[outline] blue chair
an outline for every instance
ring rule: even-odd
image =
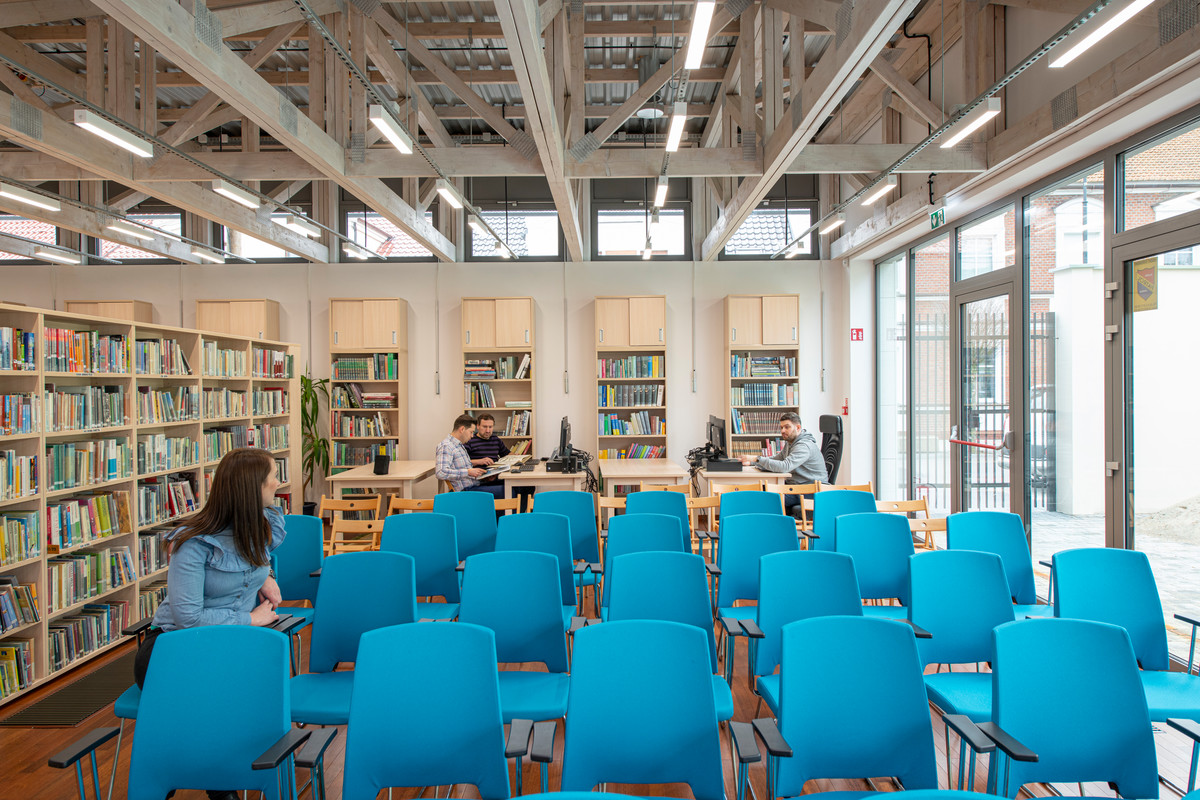
[[[561,787],[564,792],[587,792],[600,783],[658,784],[679,782],[688,784],[696,800],[724,800],[721,747],[713,697],[709,655],[703,632],[691,625],[665,621],[631,620],[589,626],[576,633],[567,716]],[[630,735],[630,723],[640,719],[637,735]],[[656,709],[653,720],[645,720],[648,708]]]
[[[312,577],[311,573],[321,568],[324,557],[323,524],[319,517],[305,515],[288,514],[283,516],[286,533],[284,540],[272,554],[272,565],[284,602],[306,602],[315,606],[319,578]],[[289,606],[285,613],[304,618],[311,624],[312,608]]]
[[[601,594],[601,619],[607,619],[609,600],[609,589],[612,578],[612,562],[618,556],[636,552],[663,551],[684,552],[684,534],[677,518],[667,515],[643,513],[618,515],[610,520],[604,556],[604,581]],[[666,492],[649,492],[646,494],[675,494]]]
[[[1006,512],[986,511],[972,511],[953,514],[947,518],[947,548],[954,550],[972,550],[993,553],[1001,557],[1014,604],[1018,606],[1016,612],[1017,618],[1028,615],[1053,616],[1053,606],[1038,604],[1031,556],[1023,522],[1019,515]]]
[[[655,491],[640,491],[629,493],[626,497],[626,515],[639,514],[663,514],[676,517],[679,521],[684,537],[683,552],[691,552],[691,527],[686,495],[679,492]]]
[[[994,630],[993,719],[996,726],[1034,754],[1037,760],[1014,758],[1020,753],[1013,746],[989,771],[990,791],[994,791],[998,776],[1003,775],[1002,796],[1015,797],[1023,784],[1035,782],[1111,782],[1122,797],[1158,798],[1158,776],[1153,731],[1129,633],[1119,627],[1092,621],[1042,618],[1004,624]]]
[[[458,555],[461,560],[482,552],[494,551],[497,526],[494,496],[488,492],[465,491],[437,494],[434,499],[433,512],[447,514],[455,517],[456,525]]]
[[[906,518],[893,514],[872,512],[841,515],[837,520],[836,551],[853,557],[862,598],[873,600],[897,599],[901,605],[869,606],[863,608],[863,615],[892,619],[903,619],[907,617],[908,592],[908,562],[915,552],[911,533]]]
[[[439,622],[419,625],[400,625],[369,631],[363,635],[356,667],[357,677],[349,714],[342,796],[347,800],[373,800],[384,787],[438,786],[463,783],[475,786],[484,800],[504,800],[510,793],[493,632],[475,625]]]
[[[442,597],[443,603],[430,600],[416,602],[417,619],[452,619],[457,616],[460,591],[455,517],[447,514],[433,513],[391,514],[385,518],[380,543],[380,551],[402,553],[412,557],[415,565],[416,596],[425,598]]]
[[[595,499],[591,492],[562,490],[538,492],[532,513],[555,513],[567,516],[570,521],[572,552],[575,559],[581,559],[589,564],[600,564],[600,556]],[[597,574],[589,568],[581,573],[576,573],[574,578],[578,593],[582,596],[582,586],[593,586],[593,602],[597,617],[599,613],[599,597],[595,589],[599,581]]]
[[[323,725],[340,725],[348,722],[352,687],[355,679],[355,671],[334,671],[340,662],[358,662],[359,639],[366,631],[416,621],[415,566],[413,557],[400,553],[378,552],[341,553],[325,558],[310,639],[308,673],[295,676],[291,682],[293,722]]]
[[[745,490],[743,491],[725,492],[720,495],[719,518],[723,520],[734,515],[750,513],[761,514],[783,513],[783,496],[777,492],[769,492],[761,490]]]
[[[856,513],[871,513],[877,511],[875,496],[869,492],[853,490],[818,491],[813,498],[813,532],[817,539],[809,544],[810,548],[828,551],[836,551],[836,520],[840,515]]]
[[[507,515],[499,521],[495,551],[526,551],[550,554],[556,558],[561,590],[560,605],[563,629],[569,628],[573,617],[578,613],[578,599],[576,594],[574,578],[574,561],[571,548],[569,519],[563,515],[543,513],[536,515],[528,513]],[[513,575],[519,579],[520,572]]]
[[[759,597],[759,558],[771,553],[799,551],[794,520],[782,514],[741,514],[721,521],[721,546],[718,551],[718,567],[720,571],[713,600],[718,616],[739,619],[755,619],[755,608],[750,606],[733,607],[738,600],[757,601]]]

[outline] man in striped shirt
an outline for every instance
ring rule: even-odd
[[[509,454],[509,449],[499,437],[493,435],[495,423],[494,417],[488,413],[483,413],[477,417],[477,425],[474,435],[464,444],[474,466],[488,468],[501,458]],[[498,482],[494,476],[484,481],[485,484]]]

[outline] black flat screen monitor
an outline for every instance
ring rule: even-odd
[[[713,458],[721,458],[726,456],[726,428],[724,419],[710,414],[707,425],[707,441],[713,453]]]
[[[560,459],[565,459],[570,455],[572,450],[571,441],[571,427],[567,416],[564,416],[561,422],[559,444],[557,454]]]

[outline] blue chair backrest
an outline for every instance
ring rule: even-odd
[[[385,518],[380,544],[380,551],[403,553],[413,557],[415,563],[416,595],[421,597],[442,596],[449,603],[458,602],[460,587],[457,569],[458,559],[455,518],[449,514],[431,513],[392,514]]]
[[[759,558],[759,595],[756,621],[766,638],[752,641],[754,675],[770,675],[779,664],[782,627],[797,620],[826,616],[862,616],[862,603],[853,561],[850,556],[833,552],[797,550],[766,555]]]
[[[920,639],[916,642],[924,664],[937,663],[955,664],[989,661],[992,649],[992,631],[996,626],[1016,619],[1002,562],[997,554],[966,550],[943,550],[919,554],[909,557],[909,619],[932,634],[931,639]]]
[[[604,587],[602,593],[602,605],[607,608],[612,577],[612,562],[616,557],[629,553],[653,551],[664,551],[683,552],[684,535],[676,517],[665,515],[644,513],[616,515],[610,519],[604,558]]]
[[[718,607],[730,607],[737,600],[757,600],[759,596],[759,560],[762,556],[773,553],[799,550],[794,518],[780,514],[741,514],[721,521],[720,531],[721,546],[718,551],[718,565],[721,569],[716,600]]]
[[[527,551],[550,554],[556,557],[561,589],[560,606],[575,604],[574,564],[570,536],[570,523],[565,515],[541,513],[537,514],[515,514],[503,516],[498,525],[496,551]]]
[[[947,548],[954,550],[972,550],[993,553],[1001,557],[1014,603],[1031,605],[1037,602],[1032,561],[1024,526],[1020,516],[1009,512],[985,511],[970,511],[950,515],[947,519]]]
[[[495,498],[490,492],[474,491],[440,493],[434,497],[434,512],[449,514],[455,517],[459,558],[464,559],[479,552],[490,552],[494,550],[497,525],[495,510]]]
[[[483,626],[494,632],[498,660],[504,662],[539,662],[545,664],[548,671],[562,673],[568,670],[566,643],[564,632],[557,557],[546,553],[516,550],[509,552],[486,553],[470,557],[465,566],[459,621]]]
[[[746,490],[725,492],[720,495],[719,518],[723,520],[731,516],[749,513],[783,513],[783,507],[782,494],[775,492]]]
[[[135,800],[161,800],[172,788],[257,789],[277,799],[275,772],[251,770],[251,762],[291,729],[288,637],[275,631],[247,626],[220,625],[184,629],[163,634],[157,639],[141,696],[129,776],[129,797]],[[217,691],[187,690],[214,684],[214,676],[224,676]]]
[[[561,783],[562,791],[588,791],[601,782],[648,784],[683,782],[689,785],[696,800],[724,800],[722,760],[709,658],[704,634],[694,626],[671,622],[630,620],[586,627],[575,634]],[[628,722],[643,715],[648,707],[656,709],[656,723],[630,737]]]
[[[865,599],[898,598],[903,606],[908,604],[908,559],[914,552],[912,535],[906,518],[895,514],[872,512],[842,515],[837,522],[836,550],[854,557],[861,595]]]
[[[533,513],[555,513],[567,516],[570,520],[572,549],[575,558],[594,563],[600,562],[598,543],[596,510],[594,497],[590,492],[563,490],[537,492]]]
[[[785,740],[803,745],[794,747],[794,757],[780,760],[776,795],[787,797],[801,794],[806,780],[817,778],[846,779],[885,775],[898,777],[906,789],[936,789],[938,784],[928,701],[912,629],[902,622],[866,617],[820,617],[793,622],[783,627],[779,722]]]
[[[1158,777],[1153,730],[1129,635],[1120,627],[1091,621],[1042,618],[1009,623],[994,629],[993,721],[1039,755],[1036,764],[1012,761],[1008,795],[1015,798],[1018,788],[1026,782],[1114,782],[1121,797],[1157,798]]]
[[[614,577],[612,582],[608,621],[629,620],[663,620],[692,625],[705,632],[708,642],[712,673],[718,671],[712,612],[709,599],[707,573],[703,556],[666,551],[625,554],[614,560]]]
[[[1053,595],[1055,599],[1055,616],[1104,622],[1122,627],[1129,633],[1135,655],[1145,670],[1169,670],[1169,658],[1161,601],[1149,560],[1141,551],[1112,548],[1081,548],[1056,553],[1053,557]]]
[[[315,603],[319,579],[309,576],[312,572],[321,568],[324,554],[323,524],[320,518],[314,516],[289,514],[284,516],[286,534],[282,543],[272,554],[272,565],[284,600],[293,601],[305,600]]]
[[[309,657],[309,671],[316,673],[332,671],[339,662],[356,662],[360,636],[365,632],[378,628],[416,621],[415,565],[412,557],[401,553],[375,552],[354,552],[334,555],[324,560],[313,621]]]
[[[664,491],[640,491],[629,493],[626,497],[625,515],[647,513],[672,515],[680,521],[681,529],[685,537],[685,551],[690,553],[691,528],[686,496],[682,492]]]
[[[875,512],[877,508],[874,495],[868,492],[853,490],[831,490],[816,493],[813,498],[813,533],[819,537],[813,544],[817,550],[836,551],[836,518],[843,514]]]
[[[343,798],[354,800],[376,797],[381,787],[474,784],[484,800],[504,799],[510,796],[493,631],[464,623],[438,622],[388,627],[363,634],[352,695],[346,745]]]

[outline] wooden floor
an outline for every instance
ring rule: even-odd
[[[0,728],[0,797],[24,800],[64,800],[77,796],[74,770],[54,770],[45,765],[50,756],[91,728],[119,724],[110,705],[77,728]],[[1160,773],[1180,786],[1186,785],[1191,753],[1190,743],[1174,731],[1164,730],[1156,732]],[[737,652],[734,694],[737,721],[753,720],[758,702],[747,686],[744,641]],[[329,798],[340,798],[345,739],[344,726],[326,754],[326,786]],[[691,797],[687,786],[646,787],[609,784],[608,790],[648,796]],[[931,709],[931,728],[938,755],[939,787],[948,788],[942,728]],[[869,790],[865,781],[810,781],[805,793],[836,790]],[[126,736],[117,773],[113,798],[125,798],[130,742]],[[54,683],[0,709],[0,716],[6,716],[28,706],[59,686]],[[71,680],[77,679],[131,650],[132,642],[70,674]],[[100,748],[102,795],[106,792],[116,740]],[[726,736],[721,736],[728,799],[736,798],[731,757]],[[550,772],[550,789],[558,790],[563,743],[561,720],[556,741],[556,757]],[[765,770],[761,764],[751,768],[751,784],[758,800],[765,800]],[[523,776],[526,794],[537,792],[539,777],[536,766],[526,761]],[[1084,793],[1090,797],[1114,796],[1108,785],[1083,784]],[[975,790],[984,791],[986,784],[986,763],[979,761]],[[460,786],[453,789],[455,798],[477,798],[474,787]],[[175,800],[203,800],[204,792],[179,791]],[[1074,784],[1053,787],[1063,795],[1078,795],[1080,787]],[[394,790],[396,800],[419,797],[418,790]],[[888,791],[895,789],[888,780],[875,780],[878,789]],[[1042,786],[1030,787],[1034,795],[1047,796],[1052,793]],[[953,770],[957,773],[957,741],[952,736],[951,747],[954,752]],[[1160,797],[1170,800],[1176,796],[1163,786]],[[305,637],[301,663],[306,659],[307,641]],[[307,772],[301,771],[300,782],[306,780]],[[432,789],[424,794],[432,798]]]

